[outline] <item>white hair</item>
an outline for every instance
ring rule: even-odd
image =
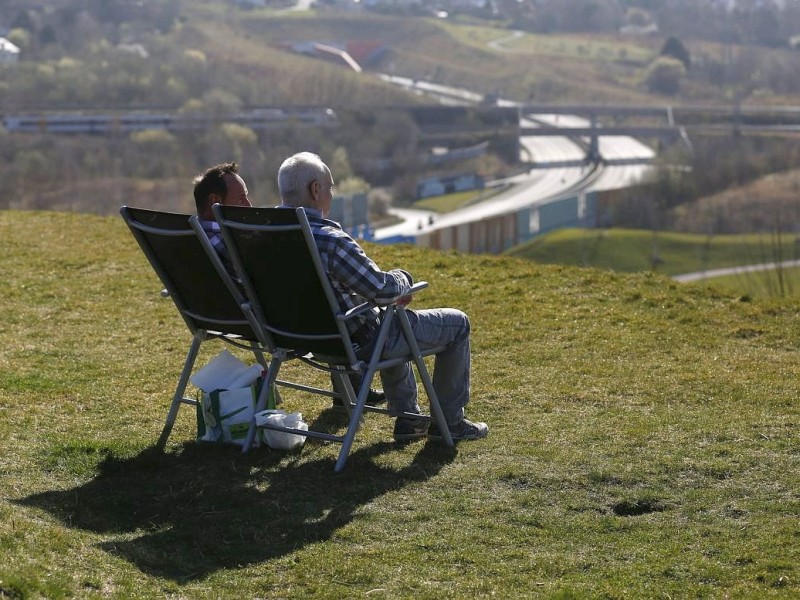
[[[284,160],[278,171],[278,187],[282,203],[292,207],[304,206],[311,198],[310,186],[312,182],[317,181],[325,182],[326,179],[333,179],[329,168],[318,155],[310,152],[299,152]]]

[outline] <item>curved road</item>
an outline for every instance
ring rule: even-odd
[[[437,229],[479,220],[517,210],[522,207],[529,206],[546,199],[555,197],[579,186],[592,172],[585,166],[577,166],[577,162],[583,159],[583,150],[565,138],[532,137],[520,139],[526,153],[536,161],[559,163],[568,162],[576,163],[576,166],[555,166],[550,168],[532,169],[526,173],[498,183],[510,185],[508,189],[488,199],[442,215],[425,211],[416,211],[412,209],[392,209],[392,213],[405,219],[403,223],[375,230],[374,239],[379,240],[400,236],[410,237]]]
[[[613,165],[614,161],[646,161],[654,158],[654,151],[634,138],[616,137],[599,138],[599,149],[601,156],[612,163],[610,166],[592,166],[585,162],[586,150],[567,137],[555,136],[527,136],[520,139],[522,160],[533,164],[528,172],[500,183],[511,184],[510,188],[488,199],[449,213],[437,216],[433,212],[410,209],[391,209],[392,213],[405,219],[403,223],[375,230],[374,238],[378,241],[397,236],[411,237],[438,229],[509,213],[570,194],[621,188],[633,184],[643,176],[649,167],[642,164]],[[541,123],[557,126],[577,126],[584,121],[574,117],[537,115],[535,120],[522,119],[521,126],[534,127]],[[411,86],[419,86],[418,82],[411,82]],[[453,91],[448,88],[448,92],[452,97]]]

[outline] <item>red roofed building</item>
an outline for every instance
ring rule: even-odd
[[[377,60],[388,48],[380,41],[359,41],[342,44],[337,42],[313,42],[285,43],[277,46],[300,54],[304,54],[331,61],[361,73],[362,67],[368,66],[370,62]]]
[[[367,66],[372,62],[378,60],[388,49],[386,45],[379,41],[357,41],[353,42],[348,42],[346,46],[347,51],[356,62],[363,67]]]

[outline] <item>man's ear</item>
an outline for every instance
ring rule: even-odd
[[[312,198],[316,201],[318,198],[320,192],[321,186],[320,182],[317,180],[313,180],[309,186],[309,190]]]

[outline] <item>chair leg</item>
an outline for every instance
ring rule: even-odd
[[[410,324],[408,317],[403,308],[399,308],[395,313],[400,322],[402,330],[411,351],[419,374],[429,399],[431,410],[436,420],[445,442],[449,447],[454,445],[449,429],[440,405],[427,368]]]
[[[206,332],[202,330],[198,330],[195,334],[184,364],[167,417],[164,427],[156,446],[159,451],[163,450],[174,425],[180,405],[184,402],[183,396],[201,345],[206,336]]]
[[[253,353],[258,363],[262,365],[266,371],[268,367],[264,353],[260,348],[257,343],[251,342],[250,346]]]
[[[268,363],[266,360],[264,352],[260,348],[256,342],[251,342],[251,349],[258,363],[262,366],[264,371],[268,371]],[[275,401],[276,408],[282,401],[277,385],[275,385],[273,390]]]
[[[242,453],[246,453],[252,448],[257,431],[255,416],[256,413],[261,412],[265,408],[270,391],[274,389],[280,367],[282,363],[282,359],[277,355],[273,357],[267,370],[267,378],[263,383],[256,404],[254,411],[254,415],[251,421],[245,441],[242,449]]]
[[[348,387],[344,382],[345,378],[349,382],[349,375],[341,370],[339,369],[335,369],[331,372],[331,376],[334,381],[334,391],[336,391],[342,404],[348,416],[351,414],[352,408],[356,404],[357,400],[355,392],[353,391],[352,384]]]
[[[363,413],[370,387],[376,371],[375,366],[369,366],[364,374],[357,397],[356,404],[350,415],[349,425],[343,440],[341,449],[335,467],[335,472],[340,472],[344,467]],[[381,350],[385,345],[394,313],[391,307],[387,307],[383,314],[381,324],[369,364],[373,365],[379,360]],[[352,395],[352,386],[347,376],[342,379]]]
[[[368,370],[363,379],[356,399],[355,406],[351,411],[349,423],[335,466],[335,472],[340,472],[344,469],[346,461],[356,433],[358,429],[360,420],[363,413],[374,372]],[[341,382],[346,391],[346,402],[355,395],[349,377],[341,376]]]

